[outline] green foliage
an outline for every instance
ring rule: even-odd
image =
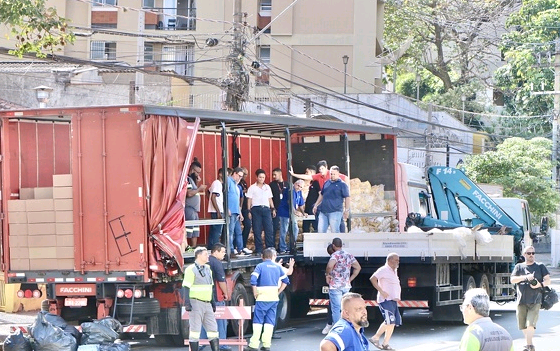
[[[559,38],[560,8],[560,2],[548,0],[523,0],[522,4],[518,11],[509,16],[506,24],[510,31],[503,35],[501,45],[502,52],[507,63],[495,72],[495,85],[503,91],[506,110],[508,114],[519,115],[543,115],[550,114],[553,107],[553,95],[534,95],[532,91],[547,90],[554,90],[554,73],[553,64],[555,48],[554,41]]]
[[[16,40],[16,48],[9,52],[21,58],[25,53],[34,53],[39,57],[45,57],[47,53],[51,53],[63,46],[74,41],[75,37],[68,29],[67,20],[58,15],[56,9],[52,7],[46,9],[45,0],[0,0],[0,22],[9,26],[12,34]]]
[[[498,145],[496,150],[477,155],[472,155],[465,160],[465,171],[472,180],[479,183],[490,183],[502,185],[504,190],[504,197],[514,197],[526,199],[534,216],[538,218],[555,212],[560,202],[560,196],[555,189],[555,185],[552,180],[551,141],[545,138],[535,138],[528,140],[516,137],[507,139],[502,143]]]

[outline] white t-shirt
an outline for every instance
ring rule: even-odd
[[[210,195],[216,194],[216,200],[220,213],[223,213],[223,187],[222,182],[217,179],[211,184],[211,185],[209,189]],[[215,213],[217,212],[213,205],[212,201],[210,196],[210,198],[208,208],[208,212],[211,213]]]
[[[252,198],[252,206],[263,206],[270,207],[269,200],[273,197],[271,187],[267,184],[263,184],[262,189],[255,183],[249,187],[246,194],[247,198]]]

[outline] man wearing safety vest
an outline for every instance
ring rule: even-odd
[[[196,261],[185,269],[183,284],[185,288],[185,310],[190,311],[189,318],[189,341],[190,351],[199,351],[199,341],[202,325],[205,328],[212,351],[219,351],[219,336],[217,324],[214,314],[214,310],[212,305],[213,283],[213,279],[211,269],[207,264],[209,261],[209,255],[206,247],[197,247],[194,251]]]
[[[272,337],[275,325],[277,308],[279,300],[279,295],[286,287],[290,283],[287,275],[281,266],[275,262],[277,254],[275,248],[268,248],[263,251],[263,262],[257,265],[251,276],[251,283],[254,297],[256,301],[254,309],[253,326],[253,335],[250,340],[249,345],[246,349],[248,351],[258,351],[261,340],[263,345],[261,350],[266,351],[270,351]]]

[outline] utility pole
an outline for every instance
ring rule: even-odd
[[[144,88],[144,74],[140,72],[144,67],[144,39],[143,35],[145,27],[145,11],[138,11],[138,25],[137,30],[140,35],[137,38],[137,66],[141,69],[136,71],[135,78],[134,86],[131,85],[132,92],[130,92],[129,102],[132,104],[136,103],[136,93]]]
[[[560,112],[560,39],[556,39],[555,44],[555,52],[554,73],[555,77],[554,84],[554,88],[555,92],[554,97],[554,108],[552,124],[552,147],[553,181],[556,187],[558,187],[558,173],[557,158],[558,154],[557,150],[558,136],[558,119]]]
[[[431,151],[432,135],[433,131],[432,118],[432,114],[433,108],[432,103],[428,104],[428,124],[426,134],[426,143],[425,164],[425,170],[427,173],[428,167],[430,167],[431,161]]]
[[[242,7],[242,0],[234,0],[234,7],[233,20],[234,24],[232,48],[228,58],[229,62],[229,76],[224,83],[224,87],[227,91],[226,98],[226,106],[229,111],[240,111],[243,103],[247,97],[249,85],[249,77],[243,65],[244,53],[244,34],[243,32],[244,26],[242,22],[243,18]]]

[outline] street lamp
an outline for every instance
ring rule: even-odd
[[[36,97],[39,103],[39,107],[41,108],[45,108],[50,96],[50,94],[54,89],[47,86],[38,86],[32,89],[36,91]]]
[[[344,94],[346,94],[347,90],[346,88],[347,84],[346,85],[347,79],[347,65],[349,60],[349,56],[348,55],[344,55],[342,58],[344,66]]]
[[[416,73],[416,97],[417,103],[419,103],[420,95],[420,86],[421,78],[420,74]]]
[[[464,125],[465,121],[465,108],[466,96],[464,95],[461,96],[462,104],[462,122]]]

